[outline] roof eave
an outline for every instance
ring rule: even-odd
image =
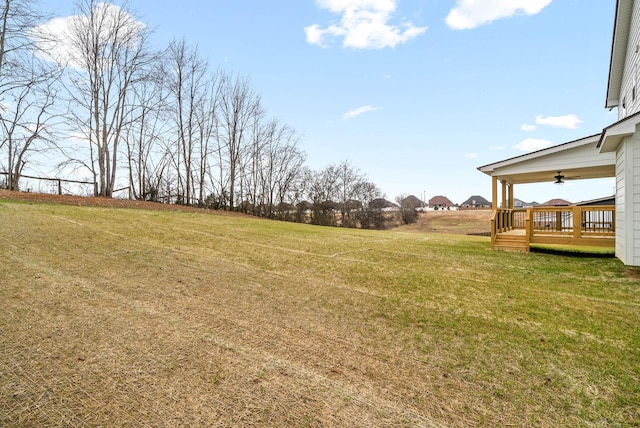
[[[579,146],[590,144],[600,139],[601,134],[595,134],[590,136],[546,148],[497,162],[478,167],[478,170],[488,175],[492,175],[492,172],[497,168],[528,160],[569,149]]]
[[[616,5],[610,62],[605,108],[613,108],[619,106],[620,102],[620,93],[622,82],[625,60],[627,52],[628,41],[633,5],[633,0],[617,0]]]
[[[618,147],[624,138],[634,134],[636,130],[637,125],[640,124],[640,112],[638,112],[621,120],[605,128],[602,133],[599,141],[597,147],[601,153],[612,152],[616,151]]]

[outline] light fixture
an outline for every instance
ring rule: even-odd
[[[558,175],[554,176],[554,177],[556,180],[557,181],[553,184],[558,184],[560,185],[564,183],[564,181],[563,181],[565,177],[561,173],[561,171],[558,171]]]

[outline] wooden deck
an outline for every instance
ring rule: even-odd
[[[493,249],[503,249],[523,251],[529,251],[531,244],[551,244],[585,246],[615,247],[615,206],[601,206],[542,207],[535,207],[524,209],[499,209],[494,211],[491,222],[491,244]]]

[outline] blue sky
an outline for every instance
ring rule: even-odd
[[[490,178],[477,171],[476,167],[523,154],[534,148],[563,143],[599,132],[617,119],[617,112],[604,109],[615,2],[598,0],[238,0],[183,1],[131,0],[128,7],[146,24],[155,29],[154,43],[163,48],[174,38],[184,38],[214,65],[248,76],[270,114],[302,133],[301,148],[308,154],[307,165],[315,169],[347,159],[369,177],[392,200],[401,193],[427,197],[443,194],[459,204],[473,194],[491,198]],[[613,194],[613,179],[569,182],[560,187],[549,183],[516,187],[516,198],[541,202],[558,196],[574,202]],[[74,14],[74,1],[41,1],[43,9],[59,17]]]

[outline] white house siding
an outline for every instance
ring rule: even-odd
[[[639,111],[640,111],[640,1],[634,1],[631,25],[623,74],[623,80],[619,97],[618,116],[619,120],[623,119]]]
[[[616,255],[624,264],[640,266],[640,126],[636,125],[635,134],[623,139],[616,152]],[[631,1],[633,3],[623,73],[620,89],[618,109],[618,119],[622,120],[640,111],[640,1]]]
[[[632,138],[630,142],[630,145],[633,152],[633,164],[631,169],[633,178],[633,197],[628,200],[629,204],[632,208],[633,226],[633,247],[632,256],[633,260],[629,264],[640,266],[640,132],[637,131]]]
[[[624,263],[628,265],[640,266],[640,132],[636,132],[633,136],[626,138],[617,151],[617,161],[616,168],[617,172],[616,187],[616,256]]]
[[[625,215],[626,214],[625,207],[625,176],[624,172],[625,168],[625,145],[621,144],[616,154],[616,196],[615,200],[616,208],[616,232],[615,247],[616,255],[624,264],[626,257],[626,245],[625,232],[626,228]]]

